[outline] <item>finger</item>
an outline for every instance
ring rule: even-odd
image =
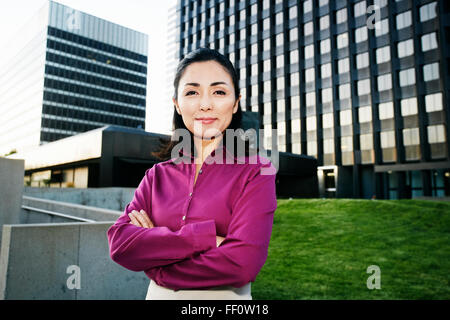
[[[131,223],[139,227],[142,227],[142,224],[140,222],[136,217],[136,213],[135,212],[131,212],[130,214],[129,212],[129,216],[131,220]]]
[[[128,215],[130,219],[132,224],[138,226],[138,227],[142,227],[141,223],[137,220],[134,214],[134,212],[130,212]]]
[[[144,210],[140,210],[140,211],[144,218],[147,222],[150,228],[153,228],[154,226],[153,222],[151,220],[148,215]]]
[[[153,223],[152,222],[146,212],[143,209],[139,211],[140,216],[145,220],[149,227],[150,228],[154,227]]]
[[[225,238],[220,236],[216,236],[216,245],[218,248],[221,244],[225,239]]]
[[[144,217],[142,213],[138,212],[136,212],[135,215],[136,219],[139,221],[142,226],[146,228],[150,228],[150,227],[147,221]]]
[[[146,228],[150,228],[150,227],[147,221],[139,211],[136,211],[134,214],[135,217],[139,222],[141,226]]]

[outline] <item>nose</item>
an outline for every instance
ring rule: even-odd
[[[200,109],[203,111],[208,110],[212,108],[212,104],[211,99],[207,96],[209,95],[204,95],[201,100],[200,103]]]

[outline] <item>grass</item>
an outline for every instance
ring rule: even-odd
[[[278,207],[275,216],[268,258],[252,286],[252,299],[425,299],[450,299],[449,275],[450,267],[450,202],[444,202],[420,200],[368,200],[346,199],[300,199],[286,200],[278,200]],[[369,265],[378,265],[381,272],[381,289],[368,290],[366,282],[370,274],[366,272]]]

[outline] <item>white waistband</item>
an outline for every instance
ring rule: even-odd
[[[251,281],[242,287],[238,288],[230,286],[223,286],[205,290],[180,290],[176,291],[158,285],[155,281],[151,280],[147,292],[146,300],[252,300],[251,291]]]

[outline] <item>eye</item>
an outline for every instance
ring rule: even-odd
[[[185,95],[187,96],[192,94],[193,92],[195,94],[197,92],[193,91],[188,91]]]
[[[221,90],[216,90],[218,91],[214,91],[220,95],[225,95],[226,93],[225,92]]]

